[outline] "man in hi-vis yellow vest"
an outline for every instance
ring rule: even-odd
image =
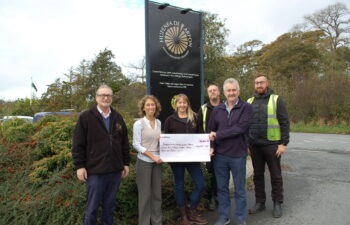
[[[274,94],[273,90],[269,86],[268,81],[266,76],[261,74],[256,76],[255,81],[255,92],[254,97],[248,99],[247,102],[251,104],[253,108],[253,115],[249,131],[249,147],[252,159],[254,170],[254,179],[256,203],[249,211],[250,214],[255,214],[264,210],[265,210],[265,203],[266,199],[264,175],[265,171],[265,164],[267,164],[270,172],[272,189],[271,196],[274,204],[273,211],[273,215],[276,219],[282,216],[283,190],[283,182],[280,163],[282,154],[286,151],[286,147],[289,142],[289,123],[287,110],[283,101],[278,95]]]

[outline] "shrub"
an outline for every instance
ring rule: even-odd
[[[33,124],[24,120],[20,119],[13,119],[3,122],[2,127],[1,125],[2,133],[5,143],[23,142],[27,140],[27,138],[33,134],[35,129]]]
[[[57,122],[61,120],[55,115],[47,115],[45,116],[44,116],[38,120],[35,124],[37,129],[41,129],[42,127],[47,125],[48,123],[53,122]]]
[[[41,186],[31,185],[28,181],[27,171],[21,174],[17,173],[17,178],[9,181],[7,185],[1,185],[0,188],[1,193],[0,197],[2,201],[0,201],[0,224],[36,224],[40,225],[49,224],[80,224],[83,220],[85,200],[85,185],[75,179],[73,170],[64,170],[53,175],[46,184]],[[13,182],[18,181],[17,184]]]
[[[4,144],[3,128],[3,125],[0,121],[0,144]]]
[[[32,182],[39,183],[48,178],[55,172],[60,171],[66,168],[73,168],[71,156],[72,138],[73,131],[75,124],[73,121],[65,120],[55,122],[50,122],[44,127],[39,131],[35,134],[34,139],[36,143],[36,147],[32,153],[32,158],[37,161],[31,166],[32,170],[29,175]]]
[[[122,224],[126,225],[131,224],[137,224],[138,212],[138,197],[137,199],[138,192],[136,182],[136,172],[135,168],[133,164],[130,165],[129,175],[127,178],[123,179],[122,180],[120,188],[118,193],[117,200],[117,210],[115,218],[117,222],[117,224]]]

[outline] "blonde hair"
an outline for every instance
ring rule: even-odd
[[[145,95],[139,102],[138,104],[139,108],[139,116],[145,116],[146,114],[144,110],[144,108],[145,104],[148,99],[152,100],[155,104],[156,108],[155,113],[155,117],[159,116],[161,110],[161,106],[159,101],[155,96],[151,95]]]
[[[188,95],[182,94],[178,94],[177,96],[176,94],[175,101],[175,106],[176,106],[176,103],[181,99],[182,99],[187,102],[188,106],[186,111],[188,119],[188,121],[193,122],[196,114],[195,111],[194,113],[191,107],[190,102],[187,96]],[[175,111],[178,112],[176,107],[175,107]]]

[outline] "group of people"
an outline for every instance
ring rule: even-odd
[[[282,216],[283,186],[280,161],[289,141],[289,124],[287,111],[283,101],[269,86],[266,75],[257,75],[255,79],[255,95],[246,102],[240,98],[240,87],[238,81],[233,78],[226,79],[223,86],[225,101],[220,101],[220,92],[218,86],[212,84],[207,88],[209,102],[201,106],[199,112],[195,113],[192,109],[188,96],[181,94],[176,95],[174,102],[175,112],[165,120],[164,133],[180,134],[189,133],[209,133],[211,161],[205,164],[211,176],[210,203],[208,208],[213,209],[217,203],[219,217],[215,225],[225,225],[230,224],[230,201],[229,188],[230,172],[232,175],[235,189],[234,196],[236,205],[234,214],[237,225],[246,225],[247,212],[254,214],[265,210],[266,197],[264,176],[266,163],[270,171],[272,190],[271,195],[274,203],[273,216],[277,218]],[[78,179],[86,183],[87,191],[87,204],[84,221],[85,225],[95,225],[98,209],[102,207],[101,224],[106,225],[112,225],[115,208],[115,199],[121,179],[128,175],[130,159],[127,129],[122,116],[111,107],[112,99],[112,91],[110,87],[102,84],[96,92],[96,99],[97,105],[81,114],[74,133],[72,155]],[[138,203],[139,225],[162,225],[162,161],[159,151],[159,143],[161,131],[161,122],[157,117],[161,110],[161,106],[157,98],[151,95],[146,95],[139,101],[139,113],[142,118],[136,121],[133,126],[133,147],[138,151],[136,166],[136,181],[138,189]],[[208,224],[207,220],[201,217],[196,210],[205,189],[205,181],[200,162],[174,162],[169,163],[174,177],[176,203],[181,213],[180,224],[184,225],[197,224]],[[247,210],[247,200],[245,188],[246,182],[246,157],[251,154],[254,170],[254,180],[256,203],[251,209]],[[188,201],[185,195],[185,172],[186,168],[195,184]]]

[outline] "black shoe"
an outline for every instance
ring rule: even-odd
[[[282,215],[283,214],[282,209],[282,203],[277,201],[274,201],[273,216],[275,218],[280,218]]]
[[[249,214],[256,214],[265,210],[266,209],[265,204],[266,203],[257,203],[250,209],[249,210]]]

